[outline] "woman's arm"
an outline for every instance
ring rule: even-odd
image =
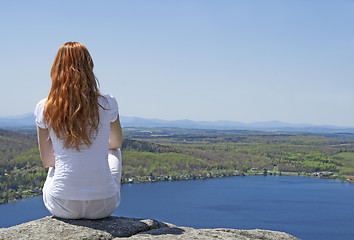
[[[40,157],[42,161],[43,166],[46,168],[51,167],[55,167],[55,159],[54,155],[53,146],[51,140],[49,136],[49,130],[47,129],[43,129],[37,126],[38,146],[39,144]]]
[[[119,114],[116,120],[117,121],[112,122],[110,125],[109,145],[109,150],[117,149],[122,147],[122,131],[119,119]]]

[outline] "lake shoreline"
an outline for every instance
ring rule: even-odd
[[[325,179],[338,180],[344,182],[353,183],[354,181],[354,180],[347,180],[349,176],[341,176],[333,174],[332,175],[328,175],[322,174],[325,172],[307,173],[289,172],[273,171],[269,171],[265,173],[261,171],[246,171],[248,172],[243,172],[232,175],[224,175],[220,174],[212,175],[208,177],[202,177],[194,176],[196,177],[184,178],[182,177],[176,180],[172,180],[170,179],[166,180],[161,177],[161,179],[156,179],[150,180],[134,178],[136,180],[130,181],[125,181],[121,183],[124,184],[134,184],[139,183],[162,182],[185,181],[192,180],[204,180],[216,178],[233,177],[238,176],[242,177],[243,176],[292,176],[304,177],[317,178]]]
[[[155,179],[150,181],[148,180],[139,180],[131,182],[122,182],[121,185],[138,184],[148,183],[167,182],[191,181],[194,180],[207,180],[217,178],[237,177],[256,176],[288,176],[303,177],[316,178],[333,180],[337,180],[342,182],[343,183],[347,182],[351,184],[354,183],[354,181],[345,180],[343,180],[347,178],[346,176],[326,177],[316,175],[316,176],[309,174],[302,174],[295,172],[282,172],[270,171],[266,174],[260,171],[253,171],[255,172],[250,171],[250,172],[236,174],[234,175],[212,175],[209,177],[183,178],[176,180]],[[43,194],[42,189],[38,192],[33,194],[33,195],[25,197],[20,199],[16,199],[9,201],[5,203],[0,203],[0,205],[4,205],[10,203],[16,202],[33,197],[40,196]]]

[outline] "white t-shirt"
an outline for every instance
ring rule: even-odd
[[[100,122],[97,135],[95,139],[91,139],[92,143],[88,148],[83,142],[79,146],[79,152],[74,148],[64,148],[64,140],[58,139],[51,127],[46,125],[43,120],[43,112],[46,99],[39,100],[34,112],[36,124],[41,128],[49,129],[50,137],[53,144],[55,159],[55,171],[53,180],[48,187],[49,194],[54,197],[63,199],[74,200],[95,200],[108,198],[113,196],[118,193],[118,188],[111,175],[108,163],[109,139],[110,123],[116,120],[118,115],[118,105],[116,99],[110,95],[104,95],[104,98],[99,97],[99,102],[106,110],[99,107],[99,112]]]

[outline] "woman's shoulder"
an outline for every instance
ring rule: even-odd
[[[47,98],[43,98],[37,103],[34,111],[35,121],[38,126],[42,128],[47,128],[47,127],[43,120],[44,116],[43,112],[44,110],[44,108]]]
[[[99,104],[105,108],[108,109],[114,109],[118,108],[118,104],[116,99],[113,95],[109,94],[104,94],[99,97]]]
[[[38,101],[36,106],[40,106],[44,105],[47,100],[47,98],[44,98]]]
[[[101,95],[101,97],[99,97],[99,103],[106,111],[109,115],[110,121],[112,122],[116,120],[119,112],[118,105],[117,101],[116,101],[115,97],[109,94],[104,94],[106,95]]]
[[[39,113],[41,111],[43,111],[45,103],[46,103],[47,98],[44,98],[39,101],[37,103],[34,111],[35,115]]]
[[[106,99],[108,101],[112,101],[112,100],[116,101],[116,99],[113,95],[109,94],[102,94],[101,96],[100,94],[100,99]]]

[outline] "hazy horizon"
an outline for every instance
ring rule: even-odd
[[[306,125],[316,127],[332,127],[345,128],[354,129],[354,126],[346,126],[334,125],[324,124],[322,125],[318,124],[314,124],[303,122],[297,123],[291,122],[287,122],[276,120],[265,121],[245,122],[230,120],[226,120],[222,119],[218,120],[200,120],[182,119],[178,119],[168,120],[160,118],[147,118],[136,116],[134,116],[120,115],[120,119],[127,118],[135,118],[147,120],[166,121],[166,122],[185,121],[190,121],[198,123],[209,123],[226,122],[243,124],[248,125],[256,124],[260,124],[265,123],[263,124],[272,123],[286,124],[293,125]],[[29,112],[28,113],[17,115],[10,115],[4,116],[0,115],[0,119],[12,118],[14,119],[33,115],[33,113]]]

